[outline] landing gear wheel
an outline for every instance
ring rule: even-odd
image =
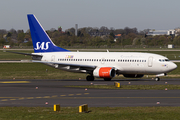
[[[159,81],[161,79],[159,77],[155,77],[155,81]]]
[[[111,78],[104,78],[104,81],[111,81]]]
[[[88,75],[86,78],[87,81],[94,81],[94,76]]]

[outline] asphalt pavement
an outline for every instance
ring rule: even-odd
[[[114,90],[104,89],[91,89],[81,88],[65,87],[71,85],[113,85],[115,81],[121,82],[121,85],[129,85],[127,84],[136,85],[144,85],[148,84],[150,85],[161,84],[165,85],[166,84],[171,84],[180,85],[180,79],[164,79],[157,82],[153,80],[149,79],[144,80],[142,79],[124,79],[126,80],[115,80],[109,81],[97,80],[92,82],[84,80],[0,80],[0,106],[18,106],[39,107],[37,106],[44,107],[51,107],[55,104],[59,104],[63,107],[76,107],[82,104],[88,104],[89,107],[116,107],[139,106],[180,106],[180,90],[123,90],[119,89]]]

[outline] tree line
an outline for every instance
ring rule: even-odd
[[[51,29],[46,31],[54,43],[58,46],[77,46],[81,47],[90,46],[123,46],[121,47],[126,46],[128,45],[133,46],[139,45],[137,46],[166,46],[169,44],[173,44],[179,46],[180,46],[180,36],[171,36],[165,35],[151,36],[147,36],[148,29],[146,29],[142,31],[138,31],[137,28],[132,28],[126,27],[123,29],[118,29],[110,28],[110,29],[104,26],[103,26],[99,28],[86,27],[78,29],[78,33],[76,37],[75,34],[75,28],[71,28],[64,31],[59,31],[54,28]],[[12,46],[32,46],[32,42],[31,38],[30,29],[25,32],[22,30],[18,30],[12,29],[8,31],[3,29],[0,29],[0,46],[2,46],[8,44]],[[92,35],[89,33],[109,33],[106,35]],[[121,34],[121,36],[117,37],[114,35],[118,35],[116,34]]]

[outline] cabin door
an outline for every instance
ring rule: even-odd
[[[55,62],[55,56],[53,54],[51,57],[51,62]]]
[[[148,67],[152,67],[153,65],[153,57],[149,57],[148,62]]]

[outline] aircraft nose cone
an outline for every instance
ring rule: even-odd
[[[175,65],[174,63],[174,69],[178,68],[177,67],[176,63]]]
[[[172,63],[170,68],[172,69],[170,70],[173,70],[177,68],[177,65],[174,63]]]

